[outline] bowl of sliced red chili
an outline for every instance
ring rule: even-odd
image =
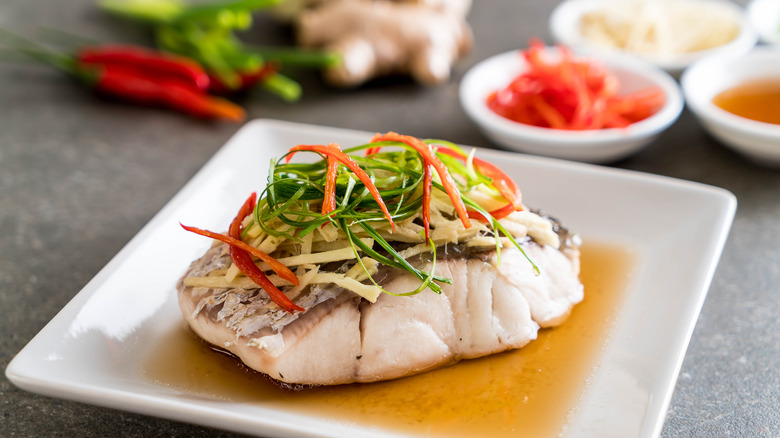
[[[522,152],[578,161],[598,163],[614,162],[634,154],[651,143],[678,118],[683,106],[682,94],[675,80],[667,73],[650,63],[625,55],[610,55],[596,59],[579,57],[563,46],[547,47],[539,42],[533,42],[528,49],[511,51],[484,60],[467,72],[460,85],[460,101],[465,111],[487,137],[500,146]]]

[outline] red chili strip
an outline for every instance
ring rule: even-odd
[[[185,230],[223,242],[231,246],[245,251],[261,260],[269,265],[272,270],[282,278],[296,285],[299,285],[299,280],[291,270],[271,256],[260,250],[247,244],[241,240],[236,239],[226,235],[214,232],[180,224]]]
[[[236,217],[232,220],[227,234],[231,237],[238,235],[237,239],[239,239],[242,232],[243,228],[242,224],[244,219],[254,211],[256,204],[256,192],[252,192],[240,209]]]
[[[385,134],[376,134],[371,140],[371,142],[388,141],[395,141],[404,143],[416,150],[422,156],[424,165],[430,164],[435,168],[445,189],[451,200],[465,228],[470,228],[470,223],[466,208],[459,191],[446,166],[436,156],[429,145],[415,137],[400,134],[393,132],[389,132]]]
[[[382,147],[377,146],[375,147],[371,147],[366,149],[365,152],[365,156],[368,156],[373,155],[379,152],[381,148]]]
[[[491,179],[493,185],[505,199],[511,203],[518,212],[522,209],[521,193],[516,183],[502,170],[497,166],[489,162],[473,156],[473,163],[476,169],[485,176]],[[460,160],[465,163],[467,159],[466,156],[452,149],[445,147],[438,147],[436,153],[442,153]]]
[[[529,97],[531,106],[534,110],[535,109],[549,127],[555,129],[567,129],[567,122],[561,113],[553,106],[548,103],[541,95],[536,94]]]
[[[265,274],[256,266],[248,252],[230,245],[229,251],[231,258],[241,272],[266,291],[271,299],[275,303],[287,312],[292,313],[295,311],[305,311],[305,309],[295,304],[269,280]],[[242,206],[238,214],[232,222],[229,228],[229,236],[235,239],[240,239],[243,219],[254,210],[256,199],[256,193],[252,193]]]
[[[390,222],[393,232],[395,232],[396,228],[391,215],[384,202],[377,188],[366,172],[346,154],[340,150],[338,146],[333,143],[328,145],[299,145],[290,149],[290,153],[287,157],[288,162],[294,153],[300,151],[310,151],[319,153],[328,157],[332,157],[339,161],[349,168],[361,181],[369,191],[383,212],[387,220]]]
[[[503,218],[507,216],[516,210],[514,206],[510,203],[498,209],[488,212],[494,219],[498,220]],[[473,210],[469,210],[468,213],[470,218],[482,221],[483,222],[487,222],[487,220],[482,213]]]
[[[284,310],[290,313],[294,313],[294,311],[305,311],[305,309],[295,304],[269,280],[267,276],[256,266],[252,260],[250,255],[242,250],[231,246],[229,252],[232,259],[241,272],[266,291],[273,302],[280,306]]]
[[[336,209],[336,182],[338,167],[338,160],[333,157],[327,157],[327,166],[325,191],[322,208],[322,215],[327,215]]]
[[[177,77],[187,82],[196,88],[202,91],[208,90],[210,83],[210,78],[201,66],[195,61],[185,57],[155,51],[136,46],[120,45],[104,45],[106,46],[84,47],[77,52],[76,58],[80,63],[92,65],[106,65],[110,64],[136,68],[156,77],[170,76]]]

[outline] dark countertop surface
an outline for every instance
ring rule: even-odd
[[[0,364],[2,369],[44,326],[103,267],[240,127],[232,124],[204,123],[171,112],[127,105],[97,98],[61,75],[40,65],[0,64]],[[780,437],[780,182],[780,171],[761,167],[742,158],[709,137],[686,109],[677,122],[646,150],[611,166],[700,182],[728,189],[739,199],[734,223],[683,363],[662,432],[664,437],[703,436]],[[469,17],[477,42],[470,56],[456,66],[451,82],[437,88],[425,88],[403,80],[387,80],[350,91],[331,90],[314,73],[303,73],[304,98],[293,105],[262,93],[242,101],[250,118],[268,118],[371,131],[393,130],[419,136],[447,139],[464,144],[494,147],[469,121],[457,101],[458,83],[468,67],[491,55],[524,46],[531,36],[551,42],[546,20],[557,1],[507,1],[475,2]],[[4,376],[0,377],[0,437],[75,436],[235,436],[228,432],[46,397],[17,389]],[[0,6],[0,27],[33,36],[42,28],[53,28],[102,41],[150,42],[143,28],[102,15],[91,0],[5,0]],[[270,24],[263,29],[250,31],[245,38],[284,43],[289,41],[285,29]]]

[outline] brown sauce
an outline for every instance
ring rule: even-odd
[[[715,96],[712,101],[717,106],[736,115],[765,123],[780,124],[780,78],[768,78],[746,82],[728,89]]]
[[[522,436],[556,436],[566,424],[595,366],[595,359],[603,346],[622,300],[634,263],[630,250],[623,247],[590,243],[583,245],[581,278],[585,287],[585,300],[576,306],[568,321],[560,327],[540,331],[538,339],[521,349],[478,359],[461,361],[456,365],[393,381],[291,391],[280,388],[261,375],[243,366],[233,357],[216,352],[183,326],[164,336],[143,365],[145,378],[156,384],[201,397],[252,404],[263,407],[293,410],[297,413],[391,432],[428,436],[509,436],[522,432]]]

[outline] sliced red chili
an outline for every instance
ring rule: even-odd
[[[229,252],[232,259],[241,272],[267,292],[272,301],[284,310],[290,313],[294,313],[294,311],[305,311],[305,309],[295,304],[269,280],[267,276],[256,266],[252,260],[250,255],[242,250],[231,246]]]
[[[261,260],[270,266],[270,268],[282,278],[296,285],[300,283],[297,277],[289,268],[264,252],[242,241],[226,235],[214,232],[180,224],[185,230],[226,243],[231,246],[245,251]]]
[[[368,156],[373,155],[379,152],[381,148],[379,147],[370,147],[365,150],[365,156]]]
[[[322,215],[326,215],[336,209],[336,182],[338,167],[338,160],[333,157],[327,157],[327,165],[326,178],[325,191],[322,208]]]
[[[502,170],[494,164],[477,157],[473,157],[473,164],[478,171],[485,176],[491,179],[493,185],[505,199],[511,203],[517,211],[522,210],[521,193],[516,183]],[[452,149],[445,147],[438,147],[436,153],[442,153],[460,160],[465,163],[467,159],[466,156]]]
[[[305,311],[305,309],[295,304],[269,280],[265,274],[256,266],[248,252],[230,245],[229,252],[231,258],[241,272],[267,292],[272,301],[289,313],[294,313],[294,311]],[[256,193],[252,193],[242,206],[238,214],[232,222],[229,228],[229,236],[235,239],[240,239],[243,219],[253,211],[256,203]]]
[[[422,156],[424,165],[431,164],[438,174],[441,181],[465,228],[470,228],[470,223],[466,208],[459,191],[446,166],[436,156],[433,152],[430,145],[415,137],[400,134],[393,132],[389,132],[385,134],[376,134],[371,140],[371,142],[388,141],[395,141],[404,143],[416,150]]]
[[[495,219],[498,220],[503,218],[516,211],[515,207],[510,203],[498,209],[487,212]],[[473,210],[469,210],[468,213],[470,218],[482,221],[483,222],[487,222],[487,220],[482,213]]]
[[[254,211],[256,204],[256,192],[252,192],[240,209],[236,217],[232,220],[228,231],[228,235],[232,237],[236,235],[240,237],[242,230],[242,224],[244,219]]]
[[[569,48],[559,45],[557,59],[546,59],[546,49],[540,40],[532,40],[529,48],[521,53],[529,68],[512,81],[509,86],[490,94],[486,102],[489,108],[501,116],[517,122],[547,128],[572,130],[621,128],[651,116],[663,106],[664,98],[663,92],[657,87],[647,88],[651,98],[646,95],[618,96],[618,78],[598,63],[576,59]],[[641,110],[635,111],[638,106]]]
[[[377,188],[366,172],[336,145],[330,144],[328,145],[299,145],[290,149],[290,154],[287,155],[287,161],[289,161],[294,153],[300,151],[310,151],[319,153],[328,157],[332,157],[339,161],[349,168],[361,181],[369,191],[383,212],[386,218],[390,223],[394,233],[396,228],[391,215],[384,202]]]

